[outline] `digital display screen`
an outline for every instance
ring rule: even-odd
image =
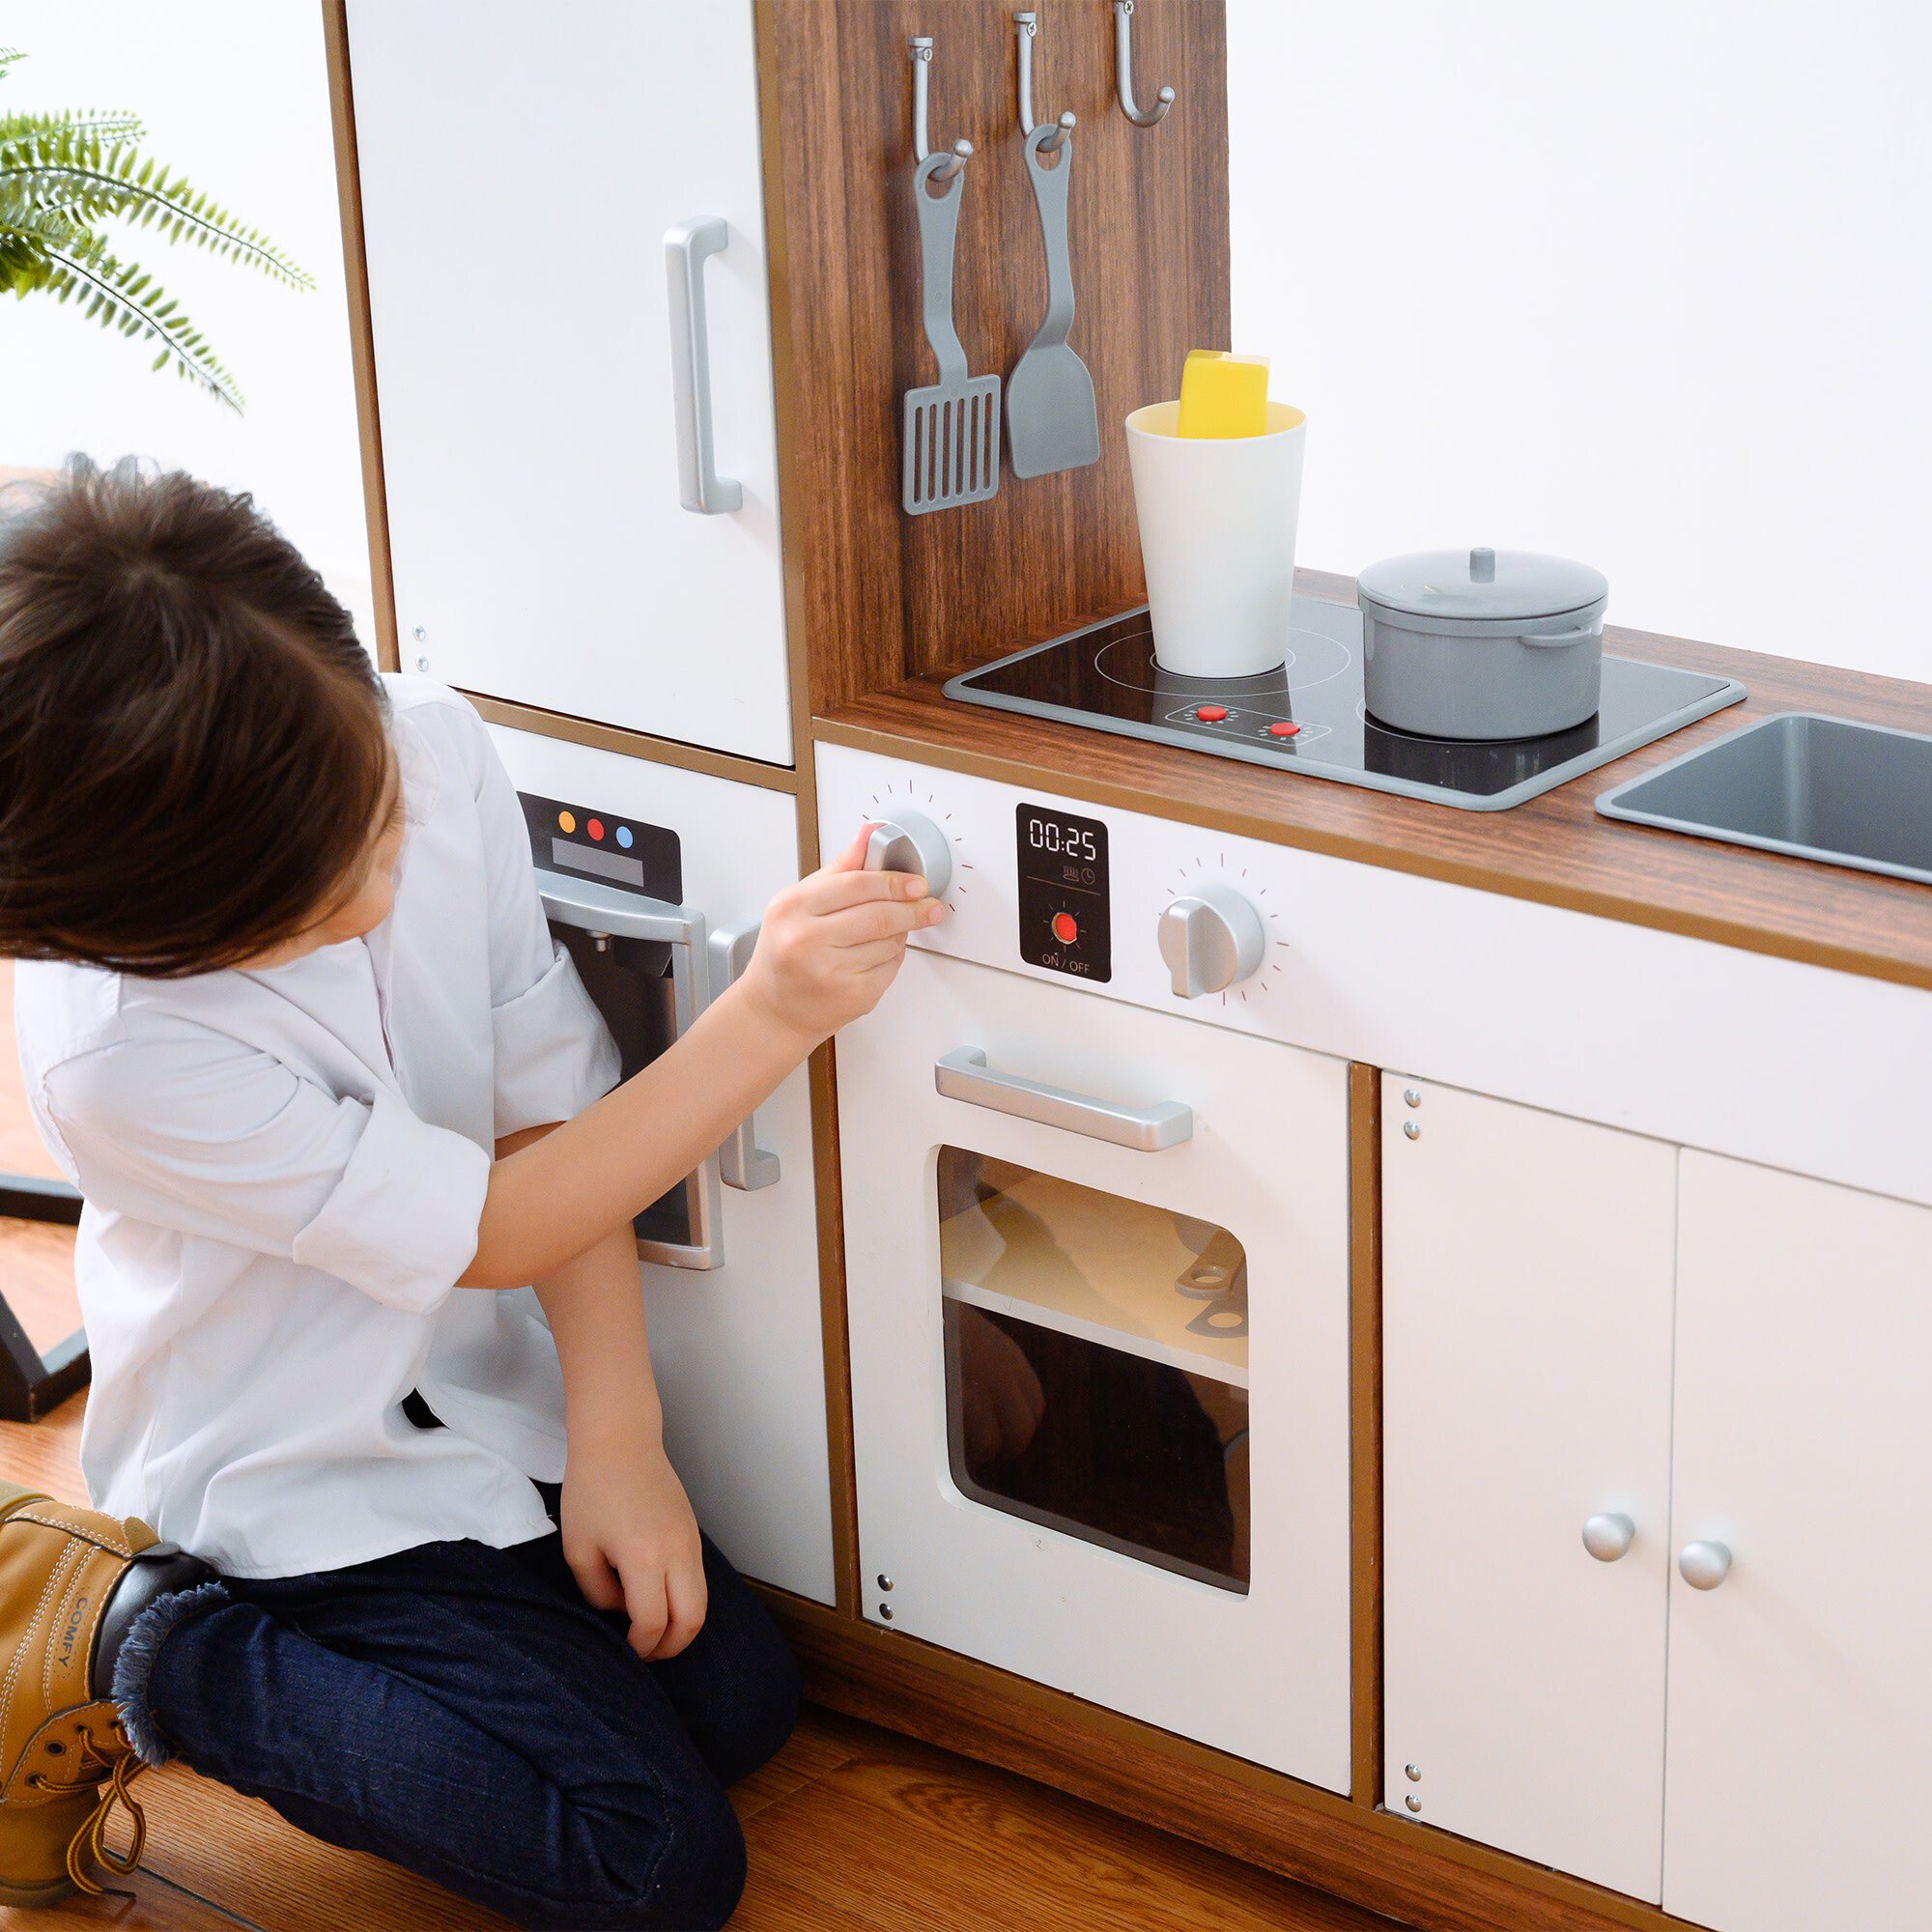
[[[1107,831],[1104,822],[1022,802],[1016,809],[1019,951],[1027,964],[1102,983],[1111,979],[1111,925]]]

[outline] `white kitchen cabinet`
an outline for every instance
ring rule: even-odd
[[[677,7],[596,0],[551,8],[526,0],[350,0],[349,35],[386,499],[403,664],[467,689],[778,763],[792,761],[777,497],[776,444],[752,0]],[[682,508],[666,232],[700,216],[723,219],[728,243],[697,270],[708,320],[708,384],[717,469],[741,486],[739,507],[706,515]]]
[[[1659,1897],[1662,1798],[1675,1149],[1665,1144],[1417,1080],[1383,1076],[1384,1514],[1386,1804],[1393,1810],[1653,1901]],[[1624,1517],[1634,1532],[1622,1557],[1601,1562],[1584,1548],[1584,1523],[1596,1515]]]
[[[726,1184],[718,1191],[723,1265],[701,1268],[643,1264],[642,1281],[668,1448],[701,1522],[741,1572],[826,1604],[834,1599],[834,1564],[811,1121],[807,1071],[801,1066],[756,1110],[756,1144],[780,1159],[777,1181],[747,1192]],[[680,847],[683,900],[702,912],[712,931],[760,915],[770,897],[798,877],[797,823],[790,794],[601,752],[546,736],[496,727],[492,735],[519,791],[675,833]]]
[[[1932,1924],[1932,1844],[1918,1811],[1932,1729],[1932,1561],[1924,1541],[1932,1514],[1932,1406],[1925,1391],[1932,1355],[1932,1210],[1690,1151],[1682,1154],[1672,1528],[1674,1548],[1699,1540],[1723,1544],[1733,1562],[1719,1587],[1698,1591],[1674,1575],[1670,1608],[1668,1733],[1662,1904],[1670,1913],[1730,1932],[1896,1931]]]

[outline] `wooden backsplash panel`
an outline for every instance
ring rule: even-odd
[[[958,231],[953,309],[972,373],[1010,372],[1043,315],[1046,281],[1037,213],[1024,165],[1016,116],[1013,9],[1008,0],[762,0],[759,8],[783,509],[792,648],[806,656],[810,705],[816,712],[915,674],[1049,636],[1085,616],[1126,607],[1144,595],[1122,418],[1135,406],[1174,395],[1188,347],[1230,347],[1225,0],[1141,0],[1134,16],[1135,87],[1143,104],[1171,83],[1178,101],[1156,128],[1136,128],[1116,104],[1111,0],[1040,0],[1033,101],[1037,119],[1076,112],[1068,214],[1077,309],[1070,341],[1094,377],[1102,458],[1088,469],[1022,481],[1004,471],[998,495],[984,502],[910,519],[899,509],[901,394],[935,378],[919,322],[919,270],[912,180],[910,36],[933,36],[928,129],[934,146],[973,140]]]

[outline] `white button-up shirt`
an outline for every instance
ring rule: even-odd
[[[364,939],[329,946],[282,966],[161,981],[65,964],[23,963],[16,976],[16,1030],[31,1105],[50,1151],[85,1198],[75,1266],[94,1370],[81,1459],[95,1505],[137,1517],[227,1573],[260,1578],[338,1568],[437,1539],[474,1538],[502,1548],[551,1528],[529,1479],[560,1480],[564,1458],[561,1380],[554,1349],[532,1293],[453,1290],[473,1256],[495,1139],[574,1115],[617,1080],[617,1050],[541,911],[520,803],[477,715],[465,700],[427,680],[388,677],[407,821],[390,917]],[[417,1430],[400,1406],[417,1389],[446,1428]]]

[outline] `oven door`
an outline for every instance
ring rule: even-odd
[[[873,1620],[1338,1791],[1349,1786],[1349,1539],[1347,1082],[1343,1064],[1264,1040],[918,950],[879,1010],[839,1037],[838,1055],[864,1612]]]

